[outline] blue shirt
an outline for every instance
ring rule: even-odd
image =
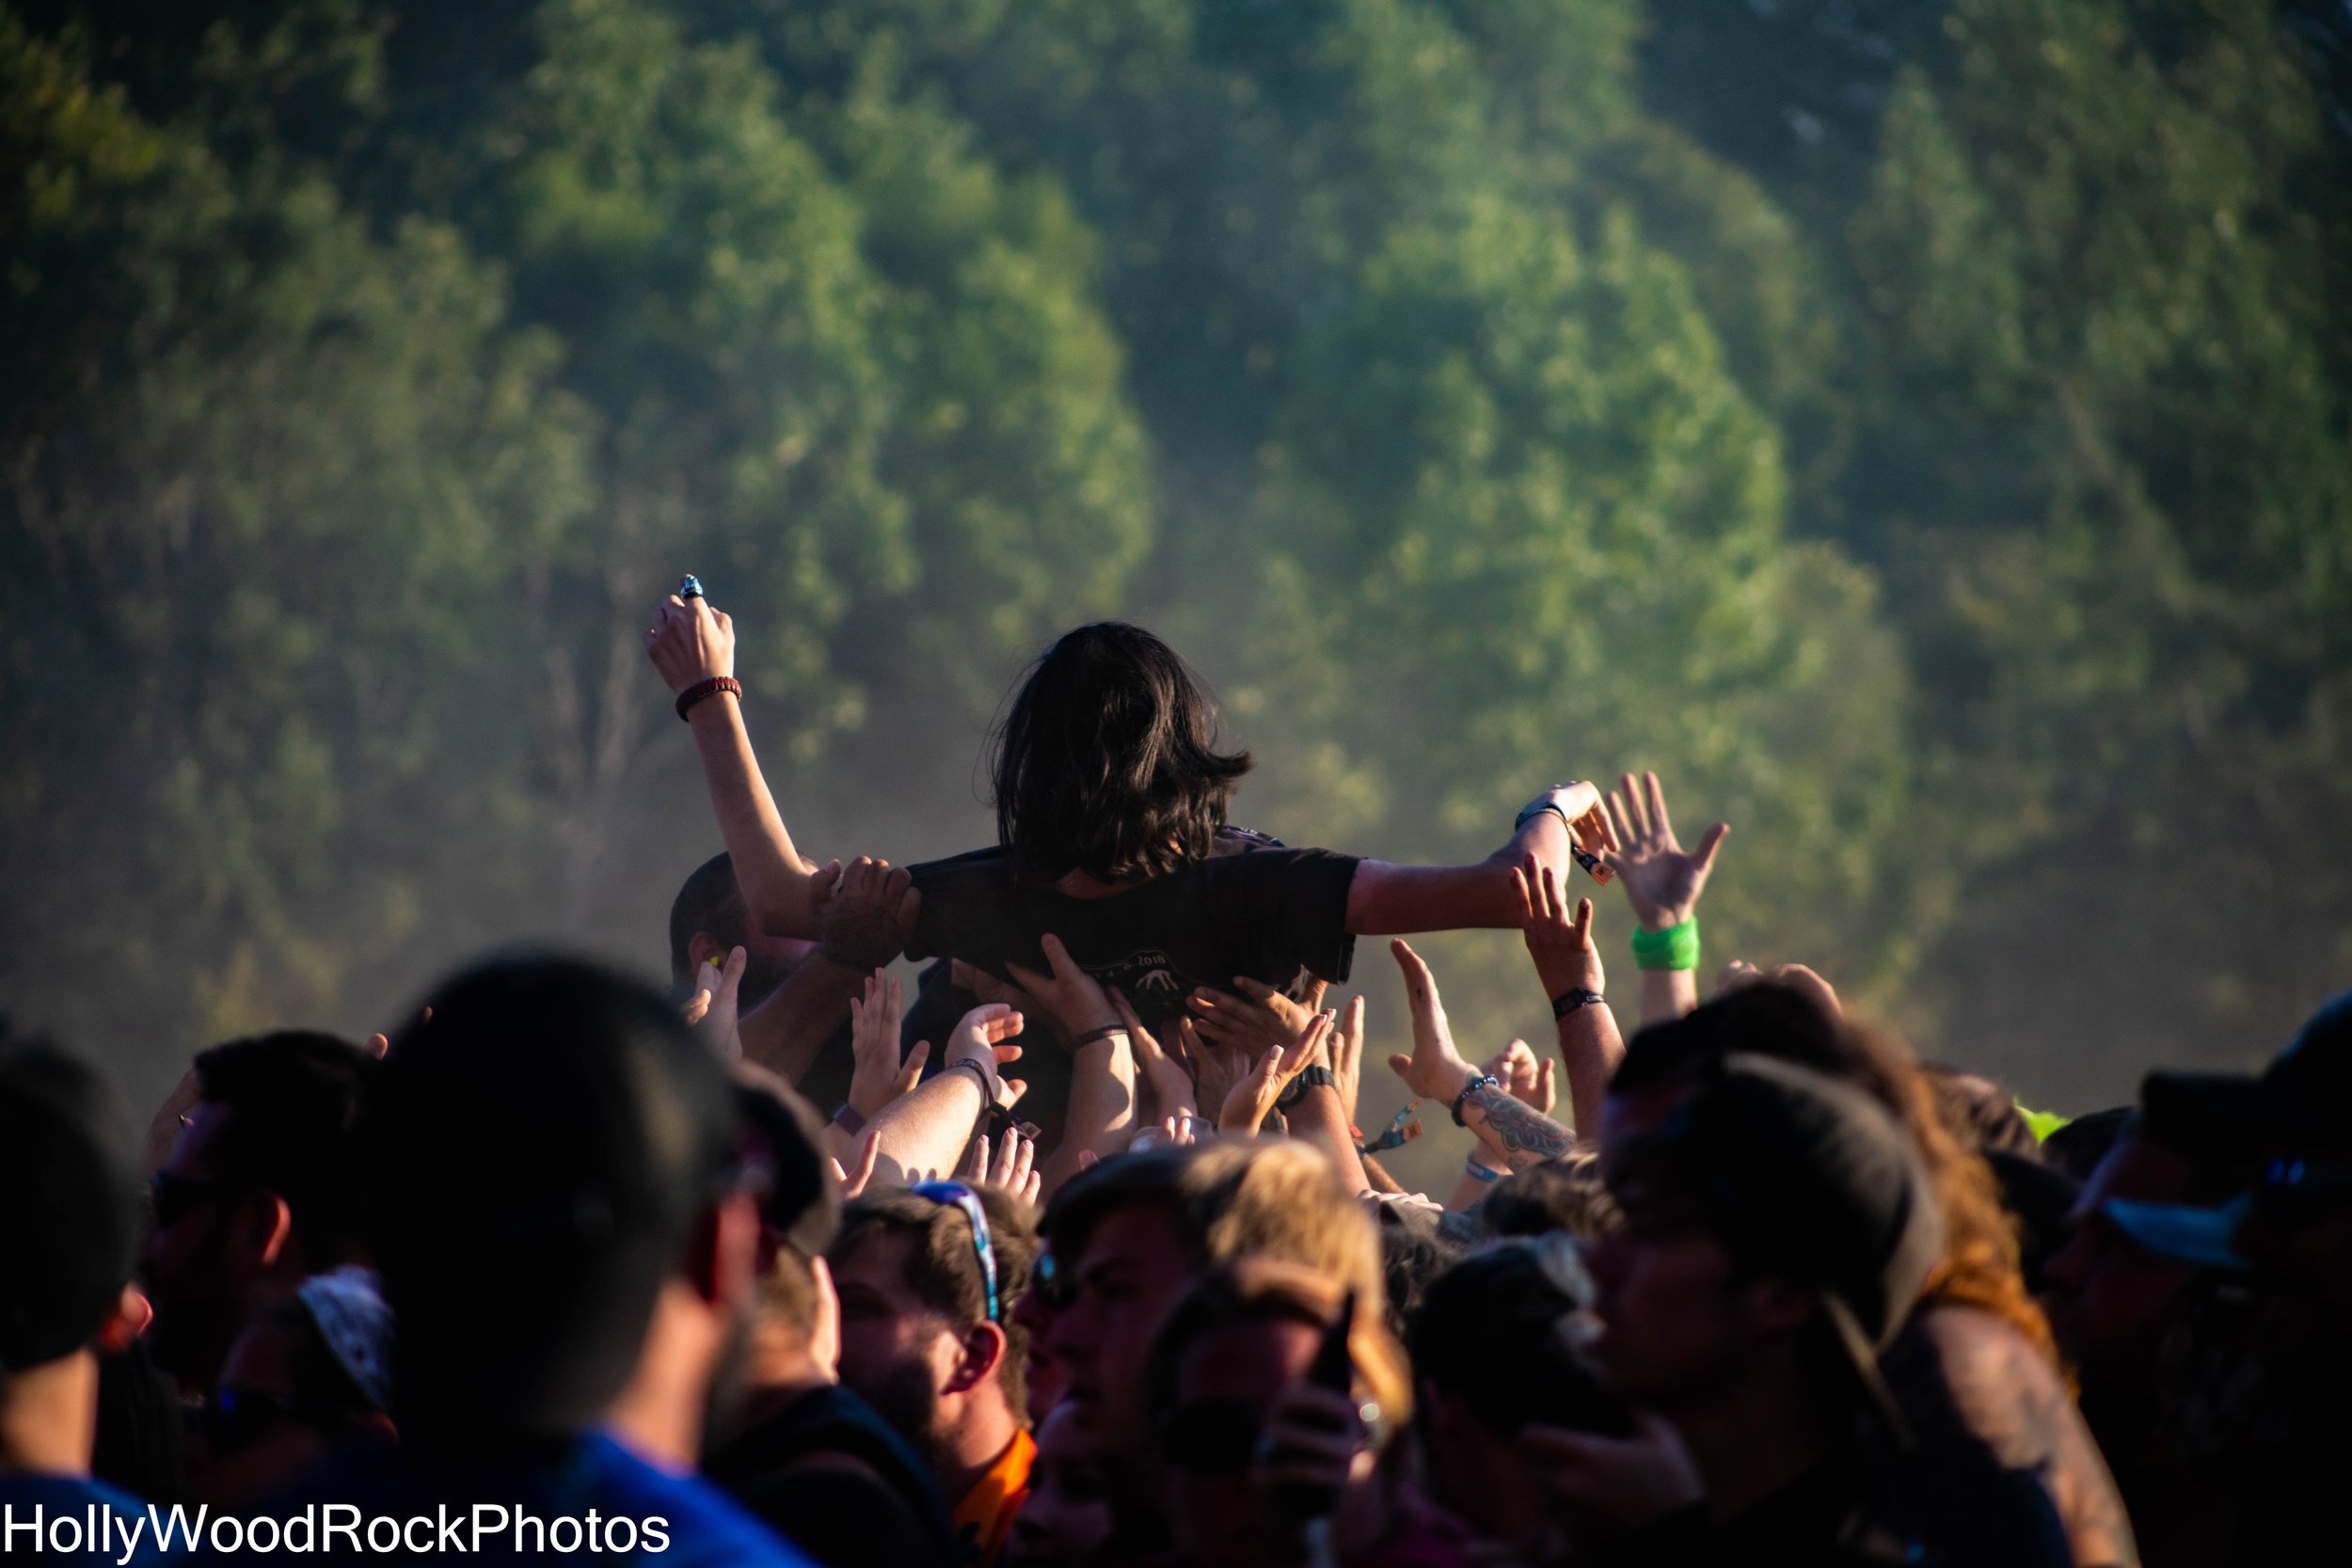
[[[246,1556],[276,1560],[299,1539],[304,1564],[382,1564],[389,1558],[427,1556],[476,1564],[641,1560],[674,1568],[815,1568],[814,1564],[714,1485],[699,1477],[674,1475],[650,1465],[602,1433],[534,1456],[468,1456],[463,1462],[382,1444],[346,1451],[262,1514],[246,1519]],[[280,1533],[278,1550],[255,1545],[249,1533],[257,1518]],[[210,1535],[206,1545],[238,1556],[232,1544]]]
[[[0,1557],[10,1562],[142,1564],[154,1562],[159,1556],[144,1502],[92,1479],[32,1473],[0,1473]]]

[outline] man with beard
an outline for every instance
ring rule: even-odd
[[[362,1095],[378,1062],[361,1047],[326,1034],[287,1031],[227,1042],[199,1053],[192,1068],[196,1099],[181,1121],[167,1158],[152,1177],[153,1224],[146,1247],[145,1272],[156,1315],[151,1334],[156,1361],[190,1389],[210,1390],[229,1349],[252,1316],[291,1300],[305,1279],[352,1259],[357,1224],[356,1129]]]
[[[739,1084],[738,1094],[752,1145],[768,1180],[757,1304],[739,1362],[746,1391],[734,1418],[704,1462],[704,1472],[827,1568],[954,1568],[956,1555],[946,1508],[922,1455],[856,1394],[839,1386],[842,1312],[826,1256],[841,1220],[839,1201],[818,1151],[817,1117],[803,1100],[771,1082]]]
[[[841,1310],[841,1377],[921,1451],[952,1511],[962,1568],[991,1568],[1025,1497],[1036,1448],[1022,1421],[1027,1330],[1013,1320],[1013,1306],[1025,1293],[1038,1248],[1035,1233],[1011,1198],[995,1189],[947,1182],[869,1193],[850,1207],[829,1256]]]

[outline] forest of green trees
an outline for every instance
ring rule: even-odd
[[[1543,784],[1655,767],[1686,820],[1734,823],[1706,911],[1709,958],[1805,958],[1924,1044],[2069,1110],[2124,1098],[2154,1061],[2258,1061],[2352,966],[2352,24],[2334,0],[8,0],[0,6],[0,1009],[108,1058],[140,1089],[208,1037],[296,1021],[373,1028],[441,967],[493,941],[551,939],[658,965],[668,895],[715,838],[686,740],[636,641],[651,599],[689,569],[741,621],[753,730],[804,844],[907,860],[986,840],[974,758],[1009,680],[1057,629],[1114,612],[1159,628],[1208,673],[1259,764],[1236,816],[1287,839],[1400,857],[1485,852]],[[1464,1039],[1543,1023],[1515,937],[1433,944]],[[1394,980],[1367,947],[1375,1032],[1402,1025]],[[1602,898],[1613,965],[1628,917]]]

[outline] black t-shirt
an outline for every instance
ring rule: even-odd
[[[1077,897],[1016,879],[1010,854],[997,847],[909,867],[923,902],[906,954],[910,958],[957,958],[1002,976],[1009,961],[1045,971],[1041,937],[1049,932],[1060,938],[1074,960],[1099,980],[1122,990],[1148,1027],[1177,1017],[1189,991],[1201,984],[1230,990],[1237,974],[1286,989],[1303,985],[1307,974],[1338,983],[1348,975],[1354,941],[1345,928],[1347,896],[1359,858],[1321,849],[1293,849],[1259,833],[1221,828],[1209,857],[1101,898]]]
[[[954,1568],[960,1559],[947,1509],[928,1468],[907,1441],[855,1394],[836,1386],[812,1389],[705,1456],[703,1473],[825,1568]]]

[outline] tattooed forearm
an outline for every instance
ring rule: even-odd
[[[1498,1085],[1488,1084],[1470,1094],[1463,1104],[1466,1121],[1473,1115],[1482,1116],[1486,1126],[1500,1144],[1515,1168],[1563,1155],[1575,1146],[1574,1134],[1566,1128],[1517,1099]]]

